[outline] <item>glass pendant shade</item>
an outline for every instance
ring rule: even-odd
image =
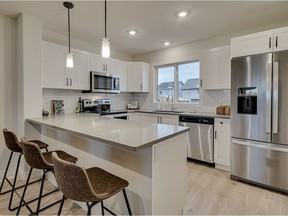
[[[74,67],[73,54],[72,53],[68,53],[67,56],[66,63],[66,67],[69,68],[73,68]]]
[[[102,57],[105,58],[109,58],[110,56],[110,39],[108,38],[102,38]]]

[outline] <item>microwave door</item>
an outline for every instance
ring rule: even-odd
[[[287,131],[288,125],[288,114],[287,110],[288,98],[288,84],[287,86],[288,78],[288,51],[283,51],[285,52],[274,53],[273,64],[273,90],[272,123],[272,142],[276,144],[281,144],[288,145],[288,135]]]

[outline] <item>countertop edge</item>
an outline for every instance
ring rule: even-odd
[[[123,149],[136,152],[137,151],[149,146],[151,146],[155,144],[171,138],[177,136],[181,134],[189,131],[191,129],[187,128],[182,130],[166,136],[150,142],[142,144],[141,146],[135,147],[128,146],[124,144],[119,143],[93,136],[76,131],[49,124],[45,123],[46,122],[41,122],[31,119],[27,118],[29,119],[26,119],[27,122],[48,127],[57,129],[62,131],[66,131],[78,135],[94,140],[99,141],[117,148]]]

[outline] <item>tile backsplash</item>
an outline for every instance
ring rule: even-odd
[[[114,110],[121,110],[126,109],[126,107],[127,103],[133,99],[131,93],[110,94],[82,93],[81,91],[77,90],[73,90],[49,89],[43,89],[42,94],[42,108],[45,110],[49,111],[50,114],[51,112],[51,101],[54,100],[64,100],[64,105],[65,113],[69,113],[76,112],[76,108],[78,105],[79,96],[83,99],[111,99],[112,104],[111,105],[111,109]]]
[[[79,96],[83,99],[111,99],[112,103],[111,108],[113,110],[121,110],[126,109],[127,103],[131,101],[138,101],[140,109],[156,109],[171,110],[171,104],[161,104],[153,103],[153,93],[131,93],[109,94],[85,93],[84,95],[80,90],[43,89],[42,94],[42,105],[43,109],[49,111],[51,114],[51,100],[64,100],[65,113],[69,113],[76,112],[76,108],[78,105]],[[202,100],[200,105],[183,105],[175,104],[173,105],[176,110],[187,111],[192,111],[212,113],[216,113],[216,107],[222,105],[230,105],[230,90],[211,90],[207,91],[201,91],[202,97],[201,95]]]

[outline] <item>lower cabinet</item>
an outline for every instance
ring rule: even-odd
[[[228,119],[215,118],[214,125],[214,158],[215,166],[216,168],[224,170],[229,171],[230,163],[230,120]]]
[[[129,114],[129,120],[132,120],[146,122],[164,124],[179,126],[179,116],[177,115],[155,114],[157,113],[141,113],[136,112],[134,113]]]

